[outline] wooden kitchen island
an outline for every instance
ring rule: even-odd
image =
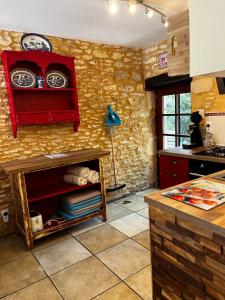
[[[145,195],[145,200],[149,205],[151,254],[153,287],[153,299],[203,299],[220,300],[225,299],[225,203],[209,211],[205,211],[200,209],[163,196],[162,197],[161,192]],[[216,174],[212,174],[203,178],[205,179],[225,184],[225,182],[213,178]],[[224,173],[225,171],[217,172],[216,175]],[[162,191],[171,190],[170,188]]]

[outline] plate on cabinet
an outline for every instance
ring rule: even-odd
[[[52,46],[48,39],[41,35],[34,33],[29,33],[24,35],[23,35],[21,39],[21,45],[22,49],[27,51],[32,50],[39,50],[49,52],[53,51],[52,50]]]
[[[62,72],[55,70],[51,71],[49,71],[46,75],[46,80],[48,87],[53,88],[66,88],[68,84],[68,80],[66,76]]]
[[[27,88],[31,88],[35,87],[36,83],[36,78],[34,73],[28,69],[24,68],[16,68],[10,73],[11,83],[14,87]]]

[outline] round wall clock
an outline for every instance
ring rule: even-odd
[[[21,39],[21,46],[23,50],[37,50],[51,52],[52,50],[52,46],[48,39],[41,35],[33,33],[28,33],[30,34],[24,34]]]
[[[68,83],[68,79],[67,78],[63,73],[59,71],[53,70],[54,71],[49,71],[46,75],[46,80],[48,87],[53,88],[63,88],[67,87]]]
[[[35,74],[31,71],[27,69],[23,68],[16,68],[10,73],[11,83],[14,87],[26,88],[30,88],[35,87],[36,83],[36,79]]]

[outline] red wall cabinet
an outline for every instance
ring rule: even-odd
[[[10,115],[13,134],[15,138],[17,135],[18,126],[21,126],[37,124],[50,124],[62,122],[72,122],[74,132],[78,130],[80,122],[77,91],[75,70],[74,65],[74,58],[63,56],[53,53],[37,51],[2,51],[2,60],[5,74],[10,111]],[[10,72],[16,68],[26,68],[32,71],[37,76],[42,76],[44,79],[44,88],[16,88],[11,85]],[[46,73],[52,70],[58,70],[65,74],[68,80],[68,86],[65,88],[49,88],[45,80]]]
[[[189,160],[185,158],[161,155],[159,157],[159,164],[160,172],[159,170],[160,178],[160,188],[164,189],[172,186],[180,184],[184,182],[189,181]]]

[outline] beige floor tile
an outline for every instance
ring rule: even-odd
[[[62,298],[56,289],[48,278],[45,279],[40,281],[28,287],[6,297],[4,300],[58,300],[62,299]]]
[[[92,219],[82,223],[76,225],[70,229],[69,230],[70,233],[74,236],[75,236],[82,233],[99,226],[105,224],[103,221],[98,218],[93,218],[95,219]]]
[[[128,197],[119,200],[115,202],[115,203],[120,205],[125,208],[135,212],[142,209],[147,207],[148,206],[147,203],[144,202],[144,198],[143,197],[139,197],[135,195]],[[127,203],[128,202],[130,203]]]
[[[114,227],[118,230],[130,237],[134,236],[135,235],[148,229],[149,227],[149,223],[148,219],[144,218],[144,217],[139,215],[135,213],[134,213],[127,216],[117,220],[110,222],[109,224]]]
[[[144,208],[144,209],[137,211],[136,213],[146,218],[149,218],[149,215],[148,208]]]
[[[64,298],[67,300],[86,300],[91,299],[102,293],[106,290],[110,288],[120,282],[119,278],[114,275],[110,270],[95,257],[91,257],[76,264],[63,271],[59,272],[51,277],[51,278]]]
[[[50,275],[66,268],[92,255],[91,254],[91,253],[84,248],[80,243],[73,238],[66,240],[56,244],[44,249],[38,251],[34,253],[39,262],[48,275]]]
[[[159,191],[159,188],[152,188],[139,192],[136,193],[137,196],[143,196],[144,198],[144,196],[149,194],[155,192]]]
[[[136,241],[146,248],[149,249],[150,249],[150,243],[149,230],[147,230],[143,232],[131,238]]]
[[[128,237],[109,225],[105,224],[105,225],[100,226],[89,231],[81,234],[75,237],[85,246],[85,247],[93,253],[95,254],[99,252],[123,241],[128,238]]]
[[[107,222],[111,222],[112,221],[123,217],[132,213],[132,211],[125,208],[113,202],[107,204]]]
[[[42,279],[46,276],[42,269],[32,255],[33,254],[29,254],[29,255],[6,264],[1,265],[0,270],[0,298],[19,290],[38,281]]]
[[[15,259],[23,257],[29,254],[29,252],[25,250],[25,247],[23,242],[21,238],[16,234],[14,234],[1,238],[0,239],[0,265],[15,260]]]
[[[151,267],[148,267],[144,269],[125,280],[125,282],[145,300],[152,300],[152,288],[151,271]]]
[[[34,243],[34,247],[33,252],[35,252],[42,249],[46,248],[50,246],[58,243],[67,239],[71,238],[71,235],[66,231],[60,231],[62,232],[55,233],[49,236],[47,236],[45,237],[35,241]]]
[[[132,275],[150,264],[150,255],[148,250],[143,247],[139,244],[132,240],[127,240],[102,252],[96,255],[98,258],[116,274],[122,279],[124,279]]]
[[[126,284],[122,283],[119,284],[112,288],[100,295],[93,299],[96,300],[137,300],[141,299],[136,293],[129,288]]]

